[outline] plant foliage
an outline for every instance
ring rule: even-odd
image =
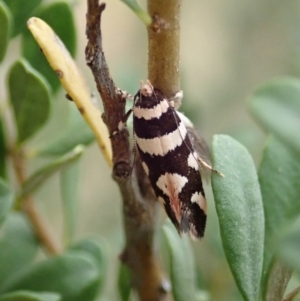
[[[107,261],[108,249],[107,243],[99,237],[85,237],[79,241],[75,240],[78,216],[80,158],[85,150],[95,139],[91,130],[74,107],[73,103],[69,102],[71,121],[58,135],[52,136],[42,145],[37,145],[33,142],[38,133],[45,131],[47,123],[56,118],[52,110],[60,85],[56,73],[52,70],[36,42],[26,27],[26,20],[34,15],[46,21],[61,38],[71,55],[76,54],[76,31],[71,5],[63,1],[51,3],[41,0],[27,0],[25,5],[20,5],[20,0],[0,0],[0,62],[5,61],[9,44],[12,38],[19,36],[21,40],[21,57],[12,63],[6,75],[9,106],[1,111],[0,124],[0,301],[20,300],[29,301],[93,301],[103,294],[105,282],[109,277],[110,265]],[[221,236],[223,251],[237,287],[244,301],[281,301],[293,269],[300,275],[300,242],[299,238],[300,188],[300,80],[293,78],[277,78],[256,89],[249,99],[249,110],[267,134],[260,164],[257,170],[247,149],[237,141],[227,135],[216,135],[213,140],[212,157],[214,168],[223,173],[223,178],[213,172],[212,185]],[[33,221],[27,215],[26,206],[39,188],[44,186],[53,174],[60,174],[60,189],[63,209],[64,239],[63,251],[53,256],[38,256],[39,247],[43,247],[42,241],[37,239]],[[198,285],[194,254],[188,237],[180,238],[171,223],[167,221],[162,226],[160,242],[168,259],[167,266],[174,301],[192,300],[208,301],[210,294]],[[132,300],[130,272],[125,265],[120,265],[118,279],[119,296],[122,301]],[[146,25],[152,20],[134,0],[123,0]],[[9,135],[9,128],[3,121],[6,114],[12,117],[16,135]],[[8,168],[8,161],[12,162],[13,170],[18,183],[16,189]],[[32,162],[46,157],[52,159],[37,167]],[[34,166],[30,175],[24,172],[24,166]]]

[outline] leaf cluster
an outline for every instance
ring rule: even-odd
[[[225,254],[236,283],[244,299],[248,301],[261,300],[283,300],[285,290],[294,269],[299,275],[299,235],[300,231],[299,224],[299,209],[300,150],[299,146],[300,136],[299,130],[300,102],[300,81],[293,78],[277,78],[256,89],[249,101],[249,108],[251,113],[269,135],[264,147],[261,161],[257,172],[251,158],[246,148],[228,136],[218,135],[214,137],[212,154],[215,168],[222,171],[225,175],[224,180],[213,174],[212,178],[212,184],[219,221],[222,241]]]
[[[106,273],[106,241],[97,237],[86,237],[78,241],[74,241],[77,222],[78,186],[79,178],[79,160],[86,146],[91,144],[95,139],[93,133],[83,120],[73,103],[69,100],[69,119],[68,127],[48,139],[46,143],[36,146],[32,141],[51,119],[55,118],[52,109],[60,84],[57,74],[53,71],[26,26],[27,19],[34,15],[48,22],[61,38],[69,52],[74,56],[76,51],[76,33],[71,6],[63,1],[50,3],[40,0],[26,1],[26,5],[21,5],[20,1],[0,1],[0,62],[5,60],[11,39],[18,36],[21,42],[21,54],[9,68],[6,75],[8,97],[1,109],[0,122],[0,217],[1,234],[0,241],[0,300],[28,300],[45,301],[68,300],[94,300],[103,287]],[[60,175],[62,208],[64,213],[64,246],[58,255],[55,248],[51,251],[43,242],[41,230],[35,220],[39,220],[39,213],[34,206],[33,195],[55,172]],[[38,158],[44,159],[44,165],[27,174],[27,167]],[[47,252],[54,253],[54,256],[40,259],[38,255],[41,247]],[[13,130],[5,121],[12,115]],[[17,184],[11,178],[11,172],[15,173]]]

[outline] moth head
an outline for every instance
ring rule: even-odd
[[[150,97],[154,93],[154,89],[149,80],[146,81],[148,82],[144,84],[143,80],[142,82],[141,80],[141,86],[140,90],[141,96]]]

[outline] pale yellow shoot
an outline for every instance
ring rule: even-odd
[[[85,120],[95,134],[98,144],[106,159],[110,166],[112,164],[112,151],[108,131],[101,117],[101,112],[92,102],[90,92],[80,71],[66,48],[62,42],[47,23],[40,19],[32,16],[26,23],[34,38],[39,45],[50,65],[57,74],[63,86],[76,105]]]

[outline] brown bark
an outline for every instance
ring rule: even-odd
[[[101,16],[105,7],[104,3],[99,4],[99,0],[88,0],[87,24],[86,31],[88,42],[86,49],[86,60],[87,64],[91,69],[99,92],[103,102],[104,110],[104,114],[103,119],[107,126],[111,137],[113,156],[113,177],[119,187],[123,201],[123,209],[126,244],[120,259],[131,269],[133,287],[137,290],[140,300],[145,301],[157,301],[169,300],[169,286],[158,261],[154,245],[154,236],[156,220],[157,203],[147,180],[138,163],[131,176],[132,163],[131,160],[132,153],[130,149],[128,129],[118,131],[118,124],[123,119],[125,112],[125,99],[116,87],[110,75],[102,46],[102,40],[100,24],[101,20]]]

